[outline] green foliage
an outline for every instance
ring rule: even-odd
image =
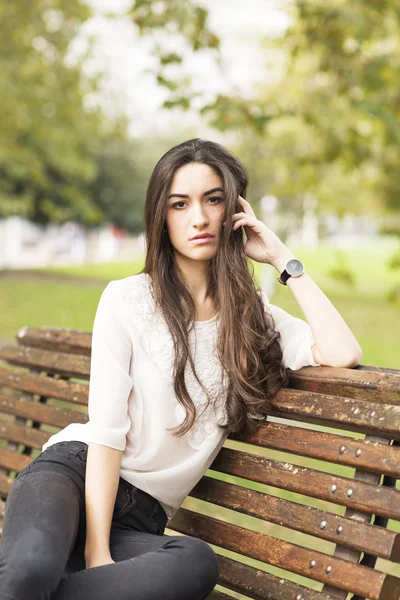
[[[143,231],[143,210],[146,187],[146,180],[147,170],[142,170],[142,161],[138,159],[140,148],[138,143],[125,137],[117,137],[112,132],[105,136],[104,144],[95,156],[97,168],[97,174],[90,186],[90,193],[107,220],[130,232],[137,233]]]
[[[97,170],[91,155],[99,137],[101,117],[97,110],[89,111],[84,105],[84,90],[95,84],[89,80],[83,81],[80,62],[67,66],[65,59],[69,45],[82,24],[90,15],[90,9],[76,0],[67,3],[60,0],[40,0],[32,3],[2,3],[0,10],[3,34],[0,40],[0,71],[2,94],[2,120],[0,126],[0,218],[12,214],[19,214],[41,223],[74,219],[89,223],[101,221],[101,214],[85,188]]]
[[[347,263],[346,255],[343,251],[337,250],[334,253],[336,261],[334,265],[328,269],[327,273],[333,280],[341,283],[352,289],[354,289],[356,285],[356,279],[354,274],[349,267]]]
[[[262,134],[272,117],[265,109],[262,103],[258,103],[253,100],[249,101],[240,97],[230,97],[223,95],[218,95],[214,102],[206,105],[200,110],[200,114],[206,115],[210,116],[210,125],[222,131],[233,130],[239,130],[243,127],[249,127],[258,134]]]
[[[187,75],[181,75],[180,71],[171,67],[179,66],[183,63],[184,53],[172,52],[165,42],[165,35],[170,35],[183,41],[186,50],[194,52],[205,50],[212,52],[219,65],[221,61],[220,48],[220,39],[208,26],[208,10],[189,0],[170,0],[166,2],[155,2],[151,0],[134,0],[131,7],[127,12],[132,21],[138,28],[141,35],[158,34],[155,38],[161,38],[162,42],[155,41],[152,53],[157,59],[156,66],[151,71],[159,85],[168,89],[171,93],[162,106],[167,109],[178,108],[185,110],[190,108],[194,99],[201,95],[192,90],[192,77]]]
[[[39,0],[29,3],[2,3],[0,7],[3,34],[0,40],[0,80],[2,91],[2,118],[0,125],[0,218],[18,214],[41,224],[76,220],[87,226],[96,226],[105,221],[111,221],[133,232],[141,231],[145,184],[141,149],[129,138],[126,119],[119,114],[114,120],[105,116],[93,100],[93,95],[101,90],[102,74],[90,77],[82,71],[85,60],[91,56],[91,43],[83,55],[72,60],[68,52],[81,27],[91,15],[90,7],[78,0]],[[141,34],[152,38],[155,30],[172,35],[180,34],[189,49],[195,52],[204,49],[214,49],[218,55],[219,40],[207,27],[207,11],[184,0],[161,3],[138,0],[126,12]],[[154,75],[159,84],[169,89],[170,96],[165,103],[166,107],[187,109],[197,94],[191,91],[191,77],[185,76],[180,79],[168,70],[183,63],[182,53],[175,52],[156,42],[154,53],[158,60]],[[153,144],[152,163],[158,150]]]
[[[209,125],[222,131],[236,130],[239,134],[236,152],[252,168],[250,193],[256,200],[266,193],[278,195],[282,210],[300,212],[305,197],[311,193],[317,200],[317,210],[333,209],[339,214],[352,213],[373,214],[395,210],[399,207],[400,174],[399,165],[400,107],[397,81],[400,69],[400,30],[399,9],[395,1],[347,3],[343,0],[327,3],[322,0],[284,2],[293,22],[282,38],[264,40],[267,65],[273,76],[259,87],[254,98],[222,94],[201,106],[201,93],[193,90],[191,77],[181,71],[186,52],[208,51],[220,65],[220,39],[209,29],[207,9],[187,0],[160,2],[133,0],[126,13],[141,35],[153,40],[153,53],[157,60],[153,72],[156,81],[168,92],[163,107],[187,110],[196,101],[200,113],[209,120]],[[144,165],[141,148],[129,139],[126,120],[120,116],[111,122],[92,101],[101,84],[102,75],[89,78],[81,68],[92,48],[74,62],[66,57],[71,44],[91,13],[88,6],[76,0],[39,0],[33,3],[2,3],[0,10],[4,33],[0,41],[0,80],[3,93],[0,127],[0,217],[18,213],[37,222],[77,220],[90,227],[108,219],[134,232],[140,231],[146,182],[145,177],[159,150],[155,143]],[[168,36],[180,41],[173,47]]]
[[[339,0],[329,4],[320,0],[303,0],[294,3],[291,10],[292,22],[280,44],[288,56],[284,75],[279,86],[279,99],[272,91],[270,95],[283,111],[290,108],[311,132],[317,143],[307,157],[307,162],[319,167],[327,164],[338,170],[347,178],[357,180],[357,174],[361,175],[360,182],[364,190],[382,198],[375,201],[375,211],[384,206],[390,210],[398,208],[400,204],[400,175],[398,167],[400,156],[400,108],[398,86],[400,71],[400,27],[398,3],[393,1],[377,2],[347,2]]]

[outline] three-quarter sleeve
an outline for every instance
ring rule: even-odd
[[[130,428],[131,422],[128,412],[128,400],[133,385],[133,381],[129,372],[132,353],[132,342],[127,328],[124,321],[124,309],[121,296],[119,281],[115,280],[108,283],[100,298],[93,324],[88,406],[89,422],[85,425],[88,429],[87,441],[104,445],[123,451],[126,446],[126,435]]]
[[[278,339],[283,355],[282,362],[285,367],[293,370],[297,370],[305,366],[321,366],[320,363],[315,362],[312,354],[311,347],[316,341],[312,333],[311,327],[305,320],[295,317],[281,308],[269,302],[268,296],[262,290],[261,295],[263,300],[265,309],[271,314],[275,322],[275,329],[280,332],[280,338]]]

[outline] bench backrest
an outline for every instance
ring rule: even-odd
[[[275,396],[273,414],[252,436],[230,436],[206,474],[195,487],[168,525],[169,530],[201,538],[214,546],[219,556],[221,585],[226,590],[213,593],[212,598],[229,599],[229,589],[246,598],[278,600],[346,600],[350,591],[353,599],[395,600],[400,598],[400,492],[396,485],[400,475],[400,371],[359,365],[356,369],[308,367],[290,373],[290,385]],[[17,335],[18,345],[4,346],[0,351],[0,494],[3,505],[15,475],[37,455],[51,434],[73,422],[86,423],[92,333],[47,327],[21,329]]]

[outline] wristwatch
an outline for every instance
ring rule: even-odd
[[[304,265],[299,259],[293,258],[288,261],[285,268],[277,279],[278,282],[284,285],[287,285],[286,282],[290,276],[299,277],[304,271]]]

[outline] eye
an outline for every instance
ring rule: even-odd
[[[211,204],[218,204],[223,201],[223,198],[219,197],[210,197],[212,198],[208,198],[208,200],[216,200],[219,202],[211,202]],[[172,204],[171,207],[172,208],[176,210],[182,210],[176,205],[185,204],[183,201],[179,201]]]
[[[184,204],[184,202],[182,201],[178,201],[180,202],[176,202],[171,205],[172,208],[174,209],[181,210],[176,208],[178,204]]]

